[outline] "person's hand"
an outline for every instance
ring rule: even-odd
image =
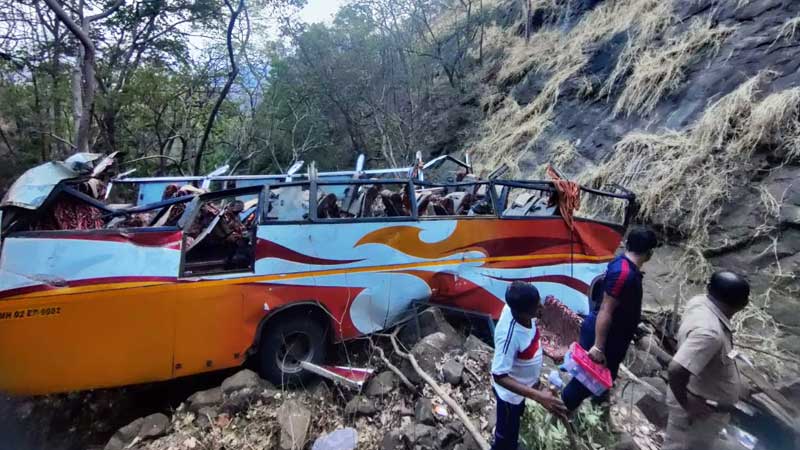
[[[687,401],[686,410],[690,417],[697,418],[701,418],[706,417],[715,412],[713,407],[706,403],[705,399],[704,399],[689,392],[687,392]]]
[[[604,352],[599,348],[595,346],[592,346],[588,353],[589,358],[593,361],[599,364],[605,364],[606,360]]]
[[[551,413],[557,416],[565,417],[567,415],[568,411],[562,400],[552,393],[545,391],[537,391],[538,395],[533,399],[539,403]]]

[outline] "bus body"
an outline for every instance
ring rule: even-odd
[[[576,217],[571,228],[561,216],[512,215],[510,191],[521,189],[547,193],[555,189],[547,182],[480,182],[486,207],[478,214],[426,215],[418,201],[424,187],[410,180],[393,181],[412,195],[405,216],[377,216],[361,212],[349,218],[323,217],[312,201],[301,216],[277,204],[294,189],[315,200],[334,186],[310,181],[215,191],[183,203],[187,208],[177,225],[85,230],[11,230],[3,234],[0,271],[0,391],[16,394],[42,394],[157,381],[242,365],[248,356],[259,354],[268,377],[274,381],[276,373],[293,374],[285,354],[303,346],[297,358],[318,361],[324,352],[312,327],[322,326],[326,339],[344,341],[384,329],[404,320],[415,301],[427,301],[497,317],[502,309],[505,289],[514,280],[533,282],[544,296],[553,296],[578,313],[588,312],[587,287],[613,257],[627,225],[628,210],[621,224]],[[219,223],[196,225],[205,205],[229,205],[237,199],[251,202],[244,238],[236,244],[208,244]],[[283,347],[289,341],[293,326],[306,331],[305,341],[280,352],[267,346]],[[352,193],[375,181],[336,182]],[[632,195],[594,192],[633,205]],[[221,252],[234,252],[237,256],[220,257]]]

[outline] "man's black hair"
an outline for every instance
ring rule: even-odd
[[[724,270],[715,272],[711,277],[707,286],[708,294],[716,300],[720,302],[736,308],[743,308],[749,303],[750,286],[746,279],[742,276],[734,272]]]
[[[505,296],[507,305],[514,311],[535,312],[536,308],[540,305],[540,295],[536,287],[529,283],[519,281],[515,281],[507,288]]]
[[[655,232],[650,227],[640,226],[634,228],[629,232],[626,243],[626,250],[638,254],[645,254],[652,250],[658,246],[658,240]]]

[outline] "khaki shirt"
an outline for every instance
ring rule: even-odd
[[[692,394],[717,402],[721,405],[733,405],[739,400],[740,390],[740,376],[734,359],[730,356],[733,349],[732,333],[730,321],[705,294],[693,298],[688,302],[678,334],[678,349],[673,360],[688,370],[692,374],[687,388]]]

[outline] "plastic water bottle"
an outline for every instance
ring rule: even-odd
[[[557,370],[551,370],[548,376],[548,380],[549,384],[559,390],[562,389],[563,385],[563,381],[560,376],[560,375]]]

